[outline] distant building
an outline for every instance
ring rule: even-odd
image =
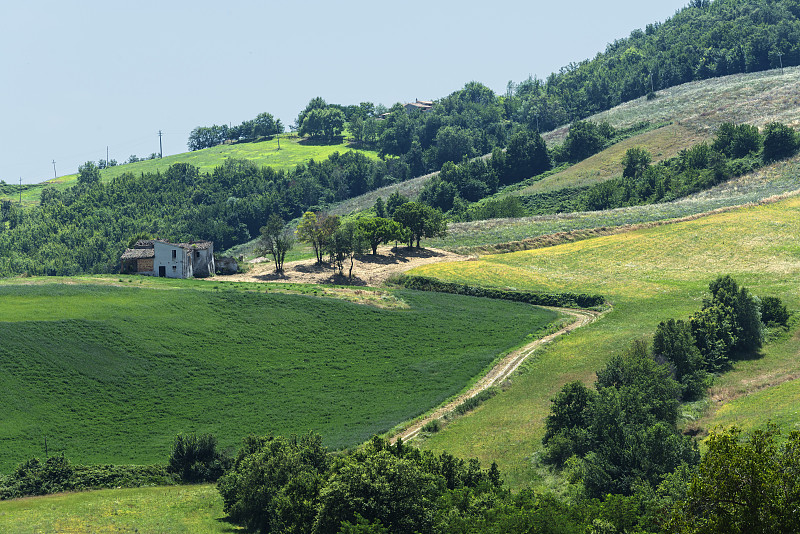
[[[213,251],[213,241],[199,241],[177,244],[158,239],[154,240],[138,240],[132,249],[128,249],[121,255],[121,274],[140,274],[152,276],[175,278],[205,277],[214,275],[215,269]]]
[[[432,101],[423,101],[417,100],[412,103],[408,103],[404,104],[405,110],[409,113],[415,110],[426,112],[430,111],[434,104]]]
[[[403,107],[406,111],[408,113],[415,111],[429,112],[434,105],[434,101],[425,101],[415,100],[415,102],[409,103],[404,104]],[[380,120],[386,119],[391,113],[387,112],[382,114],[377,117]]]

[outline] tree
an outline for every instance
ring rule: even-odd
[[[507,156],[504,163],[508,166],[501,181],[505,184],[514,183],[546,171],[551,168],[551,163],[545,142],[537,132],[531,132],[526,129],[522,129],[511,136],[508,143]]]
[[[285,223],[277,214],[273,213],[268,220],[267,224],[260,229],[261,237],[261,249],[263,253],[271,255],[274,261],[276,273],[283,274],[283,266],[286,253],[291,249],[294,243],[294,233],[289,228],[285,228]]]
[[[732,123],[723,123],[717,130],[715,139],[712,144],[712,148],[724,154],[730,158],[743,158],[749,154],[758,152],[761,147],[762,139],[757,127],[745,124],[735,125]]]
[[[338,216],[329,216],[319,212],[314,212],[306,211],[298,225],[296,234],[299,241],[311,244],[314,249],[317,264],[323,264],[323,256],[328,242],[331,236],[339,226],[339,220]]]
[[[178,475],[182,482],[189,483],[214,482],[231,466],[231,459],[217,450],[217,440],[213,434],[204,434],[200,435],[193,434],[189,435],[178,435],[175,439],[167,467],[167,472]]]
[[[290,438],[249,436],[244,442],[229,473],[219,479],[218,488],[223,500],[223,509],[235,522],[242,523],[252,531],[267,532],[310,532],[315,519],[320,493],[330,463],[320,435],[310,433],[299,437],[294,436]]]
[[[792,431],[783,445],[778,444],[779,429],[773,424],[768,424],[766,428],[753,431],[749,436],[743,436],[742,431],[735,427],[711,433],[707,441],[707,450],[690,482],[687,499],[675,503],[667,527],[670,532],[743,534],[763,534],[800,531],[800,432]]]
[[[411,233],[409,244],[410,248],[415,240],[416,242],[416,247],[420,248],[420,239],[423,237],[437,237],[446,235],[446,222],[441,211],[421,203],[415,202],[407,202],[394,211],[393,219],[409,229]]]
[[[79,184],[90,185],[94,185],[100,183],[100,170],[95,163],[91,161],[88,161],[78,168],[78,175],[77,179]]]
[[[648,151],[640,147],[634,147],[627,150],[622,162],[623,168],[623,177],[628,178],[636,179],[640,178],[650,165],[651,161],[651,157]]]
[[[390,195],[387,200],[386,205],[386,215],[392,218],[397,208],[406,203],[411,199],[401,194],[399,191],[395,190]]]
[[[342,276],[343,272],[344,262],[350,260],[349,273],[348,277],[351,281],[355,255],[363,253],[367,243],[364,235],[360,232],[358,224],[353,221],[347,221],[338,228],[332,235],[328,246],[332,261]]]
[[[766,125],[764,129],[763,148],[763,159],[767,163],[785,158],[791,156],[797,151],[800,140],[793,129],[781,123],[773,122]]]
[[[372,255],[377,254],[377,247],[381,244],[400,239],[401,228],[400,224],[393,220],[380,217],[358,219],[358,230],[372,249]]]
[[[675,379],[681,383],[683,389],[682,397],[687,400],[693,400],[702,396],[709,383],[709,376],[705,369],[705,363],[700,352],[695,344],[689,323],[679,320],[670,319],[658,324],[653,342],[653,355],[658,360],[665,360],[674,366]]]

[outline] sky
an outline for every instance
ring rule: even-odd
[[[311,98],[322,96],[327,102],[348,105],[366,101],[385,104],[442,98],[473,80],[503,94],[509,81],[519,82],[530,76],[544,77],[568,64],[593,57],[610,43],[654,22],[667,20],[689,0],[629,0],[537,2],[433,1],[425,3],[395,3],[355,0],[303,2],[175,0],[123,2],[108,0],[28,0],[4,6],[0,29],[0,178],[9,183],[38,183],[56,175],[74,174],[81,163],[108,158],[123,162],[132,154],[142,157],[158,151],[160,130],[164,156],[184,152],[189,134],[196,126],[227,123],[238,124],[266,111],[290,126]]]

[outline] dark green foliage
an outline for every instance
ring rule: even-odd
[[[294,246],[294,231],[286,227],[284,222],[276,213],[272,213],[267,222],[260,230],[261,237],[260,242],[260,251],[264,254],[272,255],[275,266],[275,273],[283,273],[283,266],[286,254]]]
[[[441,423],[439,419],[434,419],[426,423],[422,428],[422,432],[434,433],[438,432],[441,428]]]
[[[504,290],[471,286],[441,281],[435,278],[405,275],[400,279],[400,283],[406,288],[424,291],[431,291],[497,299],[508,300],[530,304],[544,306],[579,308],[590,308],[600,306],[605,302],[603,296],[593,295],[565,293],[553,294],[519,291]]]
[[[782,302],[780,298],[768,296],[761,299],[761,315],[763,323],[768,326],[782,326],[786,327],[788,325],[789,313],[786,307]]]
[[[686,499],[676,503],[672,508],[667,528],[672,532],[698,533],[753,534],[800,532],[800,432],[792,431],[785,442],[780,445],[778,439],[780,432],[775,425],[770,425],[764,430],[756,430],[746,437],[735,427],[711,434],[707,442],[708,448],[690,482]]]
[[[168,463],[167,471],[178,476],[183,483],[215,482],[230,466],[232,461],[218,449],[216,437],[212,434],[191,435],[178,435],[175,440]]]
[[[442,237],[446,235],[447,228],[442,212],[437,209],[421,203],[415,202],[407,202],[394,210],[393,219],[410,230],[408,244],[410,248],[415,240],[416,246],[419,249],[421,237]]]
[[[258,532],[337,532],[341,527],[343,532],[449,532],[455,518],[477,514],[507,495],[502,491],[499,471],[495,464],[486,472],[475,459],[467,462],[446,453],[437,455],[406,446],[400,441],[393,445],[375,436],[366,446],[346,455],[330,457],[321,445],[321,438],[313,433],[299,438],[248,437],[245,441],[231,471],[219,481],[218,486],[224,502],[224,508],[232,520]]]
[[[650,165],[651,159],[649,152],[641,147],[635,147],[627,150],[622,162],[623,168],[623,177],[635,179],[640,178]]]
[[[710,377],[705,368],[705,363],[701,354],[696,345],[689,323],[679,320],[670,319],[658,324],[654,338],[652,350],[655,358],[661,361],[669,362],[674,368],[675,379],[682,384],[682,397],[686,400],[693,400],[702,396],[710,383]]]
[[[589,431],[591,414],[590,410],[595,400],[596,392],[589,389],[580,381],[575,381],[565,385],[552,400],[551,411],[546,420],[545,427],[545,435],[542,441],[546,448],[544,460],[561,468],[567,460],[574,455],[581,457],[589,451],[591,445]]]
[[[523,128],[511,136],[508,141],[507,156],[504,168],[496,167],[502,184],[514,183],[549,170],[551,166],[550,158],[544,141],[538,132],[532,132]]]
[[[310,433],[300,437],[292,436],[291,438],[250,436],[245,439],[242,447],[234,461],[231,471],[219,480],[218,487],[224,503],[224,510],[234,521],[245,525],[252,530],[262,532],[310,532],[315,516],[320,493],[328,468],[329,460],[320,435]]]
[[[774,122],[768,124],[764,127],[763,138],[763,160],[768,163],[792,156],[797,150],[800,143],[800,139],[795,131],[790,127],[780,123]]]
[[[736,159],[745,157],[751,154],[757,153],[761,149],[762,139],[757,127],[745,124],[737,125],[730,123],[723,123],[717,130],[715,139],[712,144],[712,148],[729,158]]]
[[[547,422],[544,460],[561,466],[572,454],[579,458],[584,488],[590,497],[599,497],[611,493],[631,495],[637,484],[657,485],[664,476],[683,464],[693,465],[700,458],[696,447],[690,438],[681,435],[676,427],[681,386],[670,377],[670,369],[653,361],[645,343],[637,341],[624,355],[613,357],[606,367],[597,372],[596,393],[588,390],[580,383],[567,384],[553,401],[554,405]]]
[[[20,464],[4,482],[0,488],[0,499],[5,499],[36,495],[44,495],[73,489],[73,468],[68,460],[62,455],[49,457],[43,463],[37,458],[32,458]]]
[[[255,119],[243,121],[240,125],[235,126],[221,125],[223,126],[214,125],[207,127],[199,126],[191,131],[187,144],[189,150],[193,151],[215,146],[226,142],[253,141],[261,137],[272,136],[284,132],[284,127],[280,119],[276,119],[270,113],[260,113]],[[130,157],[129,162],[139,161],[134,155]]]
[[[569,132],[560,152],[555,157],[560,161],[568,161],[574,163],[581,161],[599,152],[608,146],[615,135],[615,130],[607,123],[596,123],[588,121],[577,121],[570,126]]]
[[[79,167],[78,172],[78,184],[90,186],[97,185],[100,181],[100,170],[93,162],[89,161]]]

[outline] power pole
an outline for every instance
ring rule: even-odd
[[[56,167],[56,163],[54,159],[52,162],[54,170],[54,178],[57,178]]]
[[[778,52],[779,60],[780,64],[781,74],[783,74],[782,57],[782,52]]]
[[[280,148],[280,143],[279,132],[278,123],[276,120],[276,135],[278,147],[277,149],[279,152]]]
[[[21,205],[22,187],[22,178],[21,176],[19,180],[20,182],[20,189],[19,200],[19,204]]]
[[[159,137],[160,154],[160,158],[163,158],[163,154],[162,137],[162,132],[160,129],[158,133]]]
[[[106,164],[106,168],[110,167],[109,166],[109,148],[107,145],[107,151]]]

